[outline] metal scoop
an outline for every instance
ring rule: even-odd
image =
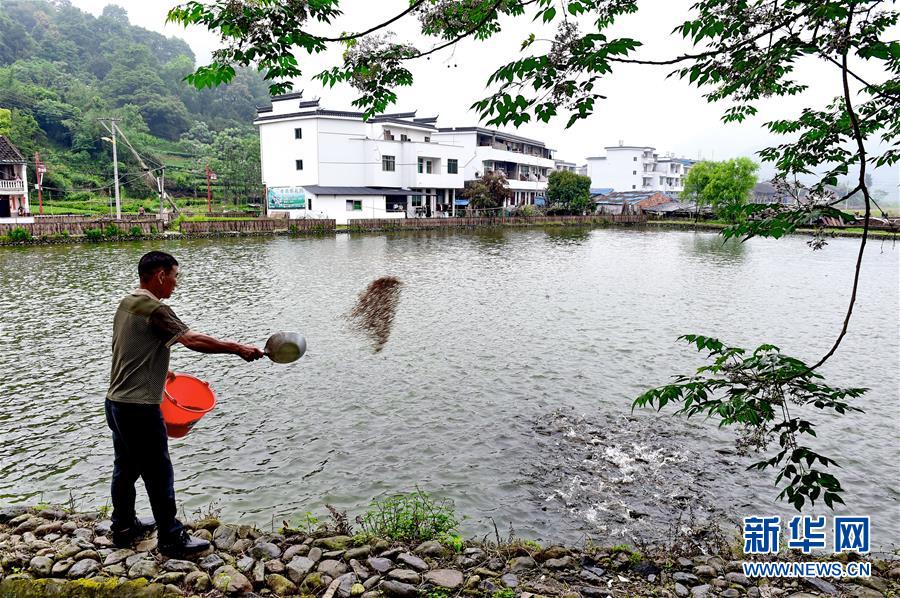
[[[284,364],[293,362],[300,358],[306,351],[307,346],[305,338],[301,334],[290,332],[278,332],[269,337],[265,345],[264,353],[272,361],[276,363]]]

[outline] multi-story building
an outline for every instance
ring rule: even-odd
[[[27,182],[27,162],[23,155],[12,145],[6,137],[0,135],[0,218],[8,218],[14,216],[29,214]]]
[[[554,170],[559,171],[564,171],[573,172],[577,173],[578,167],[575,163],[557,159],[558,160],[554,160]]]
[[[628,146],[620,145],[606,147],[606,156],[587,158],[588,174],[592,181],[592,187],[601,188],[612,188],[618,191],[659,191],[671,194],[677,194],[684,190],[684,178],[695,161],[683,158],[660,157],[652,146]]]
[[[543,142],[486,128],[476,127],[457,127],[453,128],[441,128],[432,136],[436,140],[462,148],[465,158],[461,164],[461,169],[466,181],[478,179],[487,172],[500,171],[506,176],[510,191],[510,198],[506,205],[522,205],[543,203],[548,182],[547,177],[555,167],[551,149],[546,147]]]
[[[399,218],[416,215],[431,215],[455,212],[457,190],[464,187],[463,162],[465,154],[463,147],[437,140],[436,118],[416,118],[416,112],[384,114],[365,121],[361,112],[327,110],[319,107],[319,100],[304,100],[301,92],[274,96],[271,107],[260,108],[255,123],[259,128],[262,178],[267,190],[267,207],[269,211],[288,212],[291,218],[316,217],[333,218],[342,224],[353,218]]]
[[[379,115],[366,121],[361,112],[328,110],[320,107],[318,99],[304,100],[301,92],[274,96],[271,107],[260,108],[255,123],[259,128],[262,178],[267,188],[267,209],[276,212],[288,212],[291,218],[306,217],[335,218],[339,224],[357,218],[392,218],[422,216],[452,216],[469,202],[457,196],[467,181],[475,180],[490,171],[502,171],[507,178],[510,194],[506,205],[540,204],[544,200],[548,176],[555,166],[551,150],[539,141],[480,127],[436,128],[437,117],[419,118],[412,112]]]

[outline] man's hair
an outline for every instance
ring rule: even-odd
[[[147,282],[158,270],[162,269],[167,272],[179,264],[172,255],[159,251],[151,251],[143,256],[140,260],[138,267],[139,277],[142,282]]]

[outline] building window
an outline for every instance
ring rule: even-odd
[[[388,172],[394,172],[396,163],[395,160],[395,156],[391,155],[382,155],[382,170]]]
[[[636,175],[636,171],[637,170],[633,171],[633,175]]]
[[[427,174],[431,174],[433,170],[433,164],[432,160],[420,157],[417,162],[418,164],[418,173],[421,174],[425,173]]]
[[[402,142],[409,141],[409,139],[408,135],[404,134],[401,134],[401,140]]]
[[[303,160],[301,159],[297,159],[299,160],[295,160],[295,167],[297,171],[303,170]]]
[[[430,143],[430,137],[426,136],[425,138],[424,136],[424,142],[428,143],[429,141]]]
[[[636,185],[632,185],[632,189],[636,189]]]
[[[346,200],[346,211],[362,211],[362,200]]]
[[[296,128],[295,127],[294,132],[295,139],[302,139],[302,128]]]
[[[448,174],[458,174],[458,160],[454,159],[448,159],[447,168]]]
[[[635,157],[637,156],[633,157],[633,161],[637,162],[635,161],[637,161],[637,157]]]

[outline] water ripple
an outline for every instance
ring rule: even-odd
[[[0,248],[0,499],[6,502],[77,499],[96,506],[107,503],[112,448],[102,406],[108,380],[112,316],[118,299],[134,285],[138,257],[150,249],[170,250],[181,262],[182,281],[170,304],[193,329],[240,341],[262,343],[275,330],[300,330],[309,340],[309,354],[292,366],[191,353],[180,346],[173,351],[173,368],[208,379],[220,403],[185,439],[171,441],[179,503],[187,514],[216,499],[227,517],[263,524],[322,509],[324,502],[358,513],[373,496],[420,486],[455,500],[471,534],[494,533],[491,521],[537,539],[572,540],[585,533],[655,537],[676,517],[686,497],[699,499],[710,515],[737,516],[751,512],[788,512],[771,505],[771,483],[747,477],[738,459],[726,453],[732,437],[711,425],[647,413],[626,418],[633,396],[697,364],[697,356],[673,340],[685,332],[713,333],[738,344],[771,341],[802,358],[813,359],[827,349],[840,325],[857,242],[837,238],[823,252],[810,252],[801,238],[735,244],[706,233],[560,229],[465,233],[433,232],[327,238],[160,241],[115,245]],[[840,475],[854,510],[874,517],[887,537],[900,538],[895,514],[900,500],[897,444],[898,252],[891,246],[872,246],[865,260],[859,305],[843,348],[824,370],[838,384],[870,386],[863,414],[821,419],[821,449],[845,465]],[[383,352],[374,355],[346,324],[355,296],[376,276],[395,275],[406,283],[391,337]]]

